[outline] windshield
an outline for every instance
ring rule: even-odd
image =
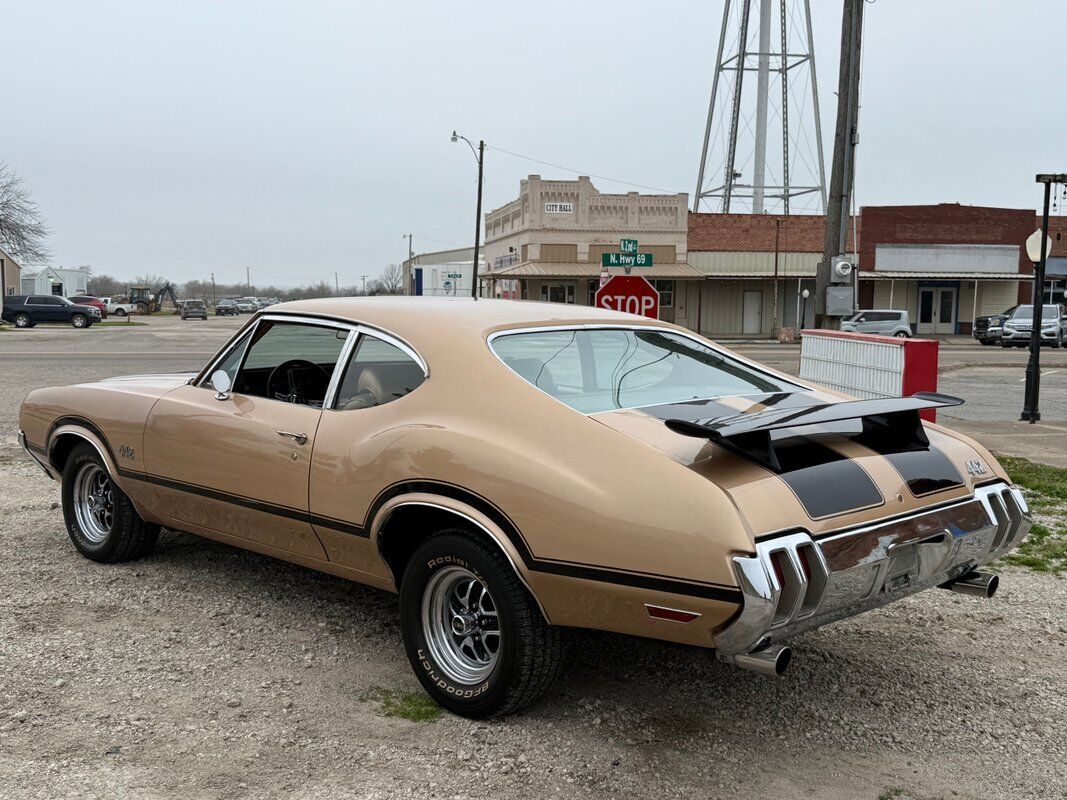
[[[502,335],[493,340],[491,346],[507,366],[533,385],[579,411],[588,413],[725,396],[802,390],[799,386],[761,373],[690,338],[676,333],[636,328],[632,329],[550,330]]]
[[[1032,320],[1033,316],[1033,305],[1028,306],[1020,306],[1012,315],[1012,320]],[[1042,320],[1059,318],[1059,310],[1057,306],[1042,306]]]

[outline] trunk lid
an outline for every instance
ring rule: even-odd
[[[971,445],[933,425],[921,425],[909,399],[849,403],[825,392],[805,391],[704,400],[598,413],[591,417],[620,433],[643,442],[716,484],[730,497],[756,537],[801,526],[816,534],[908,512],[970,494],[974,487],[968,463],[982,457]],[[871,431],[874,414],[853,416],[853,412],[878,410],[914,416],[914,430]],[[701,436],[698,431],[678,432],[710,420],[722,422],[724,432],[741,431],[728,439]],[[800,426],[805,417],[829,420],[819,425]],[[784,427],[795,416],[797,427]],[[872,407],[871,402],[891,404]]]

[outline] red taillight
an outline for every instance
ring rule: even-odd
[[[770,561],[775,573],[779,587],[784,586],[785,581],[784,576],[784,569],[780,559],[786,558],[785,554],[781,551],[775,551],[770,554]]]
[[[650,617],[684,623],[690,622],[700,617],[699,613],[645,604],[646,609]]]

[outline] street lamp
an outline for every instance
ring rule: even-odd
[[[1035,265],[1033,282],[1030,354],[1026,370],[1024,404],[1020,420],[1032,424],[1040,419],[1039,403],[1040,383],[1040,357],[1041,329],[1043,318],[1043,301],[1046,260],[1051,248],[1051,241],[1048,236],[1049,212],[1052,185],[1067,182],[1067,173],[1059,174],[1040,174],[1036,176],[1036,182],[1044,184],[1042,227],[1028,238],[1026,244],[1027,256]]]
[[[451,140],[454,144],[461,139],[468,144],[475,156],[478,166],[478,178],[476,212],[476,226],[472,273],[472,298],[476,300],[478,296],[478,272],[480,239],[484,155],[485,145],[484,140],[480,140],[476,149],[470,140],[453,130]]]
[[[807,314],[808,300],[810,296],[810,291],[807,289],[803,289],[801,293],[803,300],[803,313],[800,326],[800,329],[803,329]]]

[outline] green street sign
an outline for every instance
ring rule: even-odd
[[[650,253],[636,253],[632,254],[608,252],[602,254],[602,267],[649,267],[653,266],[653,255]]]
[[[620,251],[623,253],[632,254],[636,254],[638,250],[638,241],[635,239],[622,239],[620,242]]]

